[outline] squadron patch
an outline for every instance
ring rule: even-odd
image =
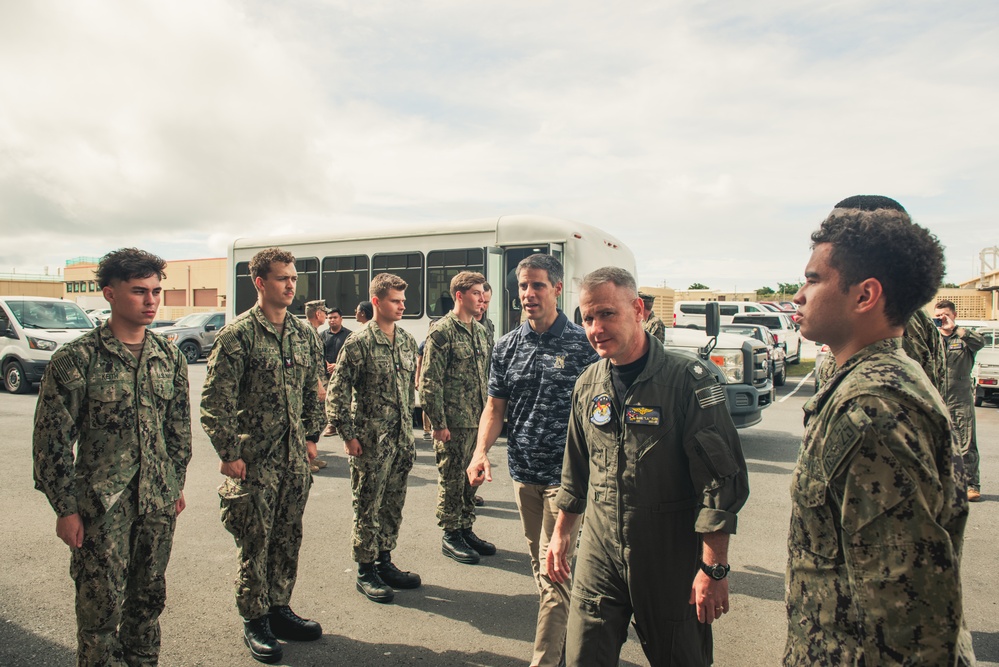
[[[726,402],[726,396],[724,388],[719,384],[715,384],[701,389],[695,392],[699,405],[702,409],[706,409],[712,406]]]
[[[607,394],[601,394],[593,399],[593,407],[590,419],[591,423],[599,426],[607,424],[611,419],[611,397]]]
[[[626,406],[625,415],[625,423],[629,424],[659,426],[661,421],[661,408],[657,407],[635,406]]]

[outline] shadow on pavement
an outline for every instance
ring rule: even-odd
[[[758,430],[744,430],[740,432],[743,449],[747,459],[752,459],[775,462],[788,462],[793,463],[797,462],[798,450],[801,442],[800,438],[787,433],[778,431]]]
[[[534,636],[538,605],[538,594],[501,595],[492,593],[465,591],[425,584],[420,590],[422,595],[397,596],[394,604],[469,623],[484,634],[518,640]]]
[[[972,631],[972,637],[974,650],[978,661],[999,662],[999,632],[988,632]]]
[[[783,467],[767,463],[760,463],[749,460],[747,462],[747,471],[751,473],[768,474],[775,474],[788,475],[793,472],[793,467]]]
[[[439,653],[424,647],[387,643],[366,643],[333,634],[326,634],[320,641],[307,643],[285,643],[282,665],[290,665],[294,667],[316,667],[332,665],[392,665],[417,663],[438,666],[492,666],[523,665],[526,661],[483,651],[460,652],[456,651],[444,651]],[[259,664],[248,658],[246,664]]]
[[[734,573],[732,580],[732,593],[764,600],[783,601],[785,596],[785,572],[774,572],[757,566],[747,565],[744,571],[740,570]]]
[[[75,650],[71,650],[61,645],[27,631],[8,619],[3,619],[0,623],[0,663],[6,667],[62,667],[75,664]]]

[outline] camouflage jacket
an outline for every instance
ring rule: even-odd
[[[661,343],[665,343],[665,326],[662,320],[654,314],[651,314],[649,318],[644,323],[644,329]]]
[[[952,442],[946,408],[918,365],[899,349],[899,339],[887,339],[868,346],[849,359],[805,406],[805,432],[791,486],[792,503],[787,574],[788,637],[784,665],[848,664],[886,665],[890,664],[973,665],[970,638],[963,621],[961,585],[959,569],[961,546],[968,508],[960,480],[961,461]]]
[[[477,428],[487,395],[489,344],[486,329],[479,323],[473,320],[471,330],[451,312],[436,322],[428,337],[425,347],[420,388],[421,404],[435,429],[450,428]]]
[[[904,335],[902,339],[902,348],[907,355],[921,366],[933,385],[941,395],[945,395],[948,375],[947,360],[942,337],[937,329],[923,310],[919,309],[907,321]],[[829,354],[820,368],[815,370],[820,386],[828,382],[837,372],[834,355]]]
[[[221,330],[208,360],[207,376],[201,401],[201,423],[222,461],[229,462],[240,459],[249,464],[276,464],[285,460],[300,470],[308,466],[304,438],[321,430],[324,423],[322,405],[318,397],[318,385],[324,365],[318,336],[308,323],[286,313],[283,333],[281,337],[256,304],[245,314]]]
[[[184,486],[187,466],[192,454],[187,363],[177,347],[161,336],[148,331],[140,358],[136,359],[105,324],[56,350],[42,380],[35,414],[33,440],[35,487],[43,492],[60,518],[76,513],[94,517],[111,509],[133,479],[137,479],[139,513],[147,513],[161,509],[178,499]]]
[[[348,337],[338,357],[336,367],[327,390],[326,411],[330,421],[344,440],[359,439],[363,447],[382,437],[392,428],[401,427],[404,438],[412,440],[411,420],[415,397],[414,379],[417,345],[413,336],[397,325],[393,344],[373,319]]]

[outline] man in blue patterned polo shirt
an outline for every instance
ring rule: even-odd
[[[598,358],[581,327],[571,322],[557,307],[557,300],[562,290],[563,266],[550,255],[534,254],[522,260],[517,268],[519,295],[527,322],[504,336],[497,343],[492,353],[487,403],[480,420],[476,450],[466,471],[473,487],[492,480],[488,451],[500,434],[504,419],[508,414],[508,462],[540,597],[532,666],[557,666],[563,654],[571,581],[552,582],[543,566],[558,513],[555,498],[559,489],[573,387],[580,373]]]

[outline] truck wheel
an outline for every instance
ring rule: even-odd
[[[983,399],[982,397],[978,397],[976,396],[974,400],[974,403],[975,407],[981,407],[983,404]]]
[[[31,383],[26,380],[23,369],[19,362],[15,361],[10,361],[4,369],[4,376],[3,374],[4,385],[7,391],[13,394],[22,394],[27,393],[30,389]]]
[[[200,359],[200,347],[192,341],[186,341],[180,345],[180,350],[187,360],[188,364],[194,364]]]
[[[787,368],[785,363],[779,375],[777,374],[774,375],[774,385],[778,387],[785,386],[786,382],[787,374]]]

